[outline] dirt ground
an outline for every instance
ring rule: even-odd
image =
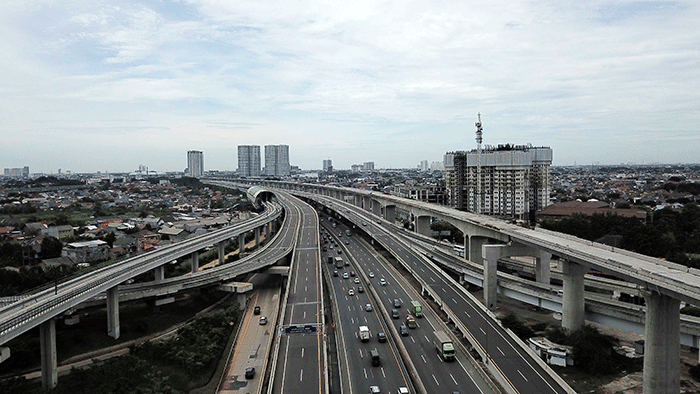
[[[505,316],[508,312],[513,311],[526,324],[531,325],[537,323],[545,322],[549,325],[560,325],[560,319],[555,318],[555,312],[534,308],[530,305],[509,298],[498,296],[499,307],[495,314],[499,317]],[[642,371],[623,376],[597,389],[594,394],[642,394]],[[698,364],[698,349],[681,349],[681,393],[700,393],[700,383],[691,378],[688,371],[690,367]],[[596,327],[603,333],[619,339],[620,345],[633,347],[636,340],[644,339],[643,335],[591,322],[586,322]],[[471,294],[483,301],[483,293],[481,289]]]

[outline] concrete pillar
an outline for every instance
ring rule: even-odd
[[[118,339],[120,335],[119,304],[118,286],[115,286],[107,290],[107,303],[108,335],[114,338],[114,339]]]
[[[362,206],[362,201],[360,196],[359,195],[355,195],[354,198],[354,205],[361,208]]]
[[[163,281],[164,279],[164,270],[165,266],[163,265],[159,266],[154,269],[154,280],[157,282]]]
[[[469,244],[467,249],[468,253],[467,255],[469,260],[473,262],[482,265],[483,261],[482,247],[489,242],[489,239],[485,237],[473,236],[469,236]]]
[[[468,260],[470,260],[470,238],[465,232],[464,235],[464,242],[463,240],[464,251],[465,251],[462,257],[463,257]]]
[[[508,252],[508,245],[482,245],[482,253],[484,269],[483,287],[484,299],[484,303],[488,309],[493,311],[497,309],[497,260]]]
[[[255,246],[256,248],[260,246],[260,227],[256,227],[254,231],[255,237]]]
[[[644,295],[646,306],[645,339],[643,375],[643,394],[675,394],[680,392],[680,300],[653,292]]]
[[[198,272],[199,270],[199,252],[197,251],[198,252],[193,252],[191,256],[191,272],[194,273]]]
[[[239,257],[243,257],[242,256],[245,250],[245,233],[241,233],[238,238],[239,252]]]
[[[562,326],[570,331],[575,331],[582,327],[585,322],[584,278],[584,274],[588,272],[589,268],[576,263],[564,260],[562,265],[563,281],[562,318]]]
[[[219,264],[223,264],[225,260],[225,241],[223,241],[218,243],[218,256]]]
[[[379,202],[377,201],[372,201],[372,213],[378,216],[381,216],[381,206]]]
[[[372,201],[370,197],[363,197],[363,209],[368,210],[366,211],[371,211],[372,207],[371,206]]]
[[[415,226],[416,232],[423,235],[430,236],[430,217],[428,216],[416,216],[415,219]]]
[[[394,223],[396,214],[395,215],[396,209],[395,205],[385,206],[384,218],[391,223]]]
[[[40,342],[41,368],[42,376],[41,374],[42,388],[45,390],[50,390],[56,387],[57,383],[57,365],[56,344],[55,319],[52,318],[40,325]]]
[[[550,266],[552,254],[544,251],[540,251],[539,256],[535,256],[536,260],[535,265],[535,270],[536,282],[548,285],[550,284]]]
[[[235,295],[235,301],[241,310],[245,310],[248,298],[247,293],[239,293]]]

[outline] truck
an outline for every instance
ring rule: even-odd
[[[406,324],[409,328],[413,329],[417,327],[417,324],[415,319],[412,314],[407,314],[405,320]]]
[[[334,260],[332,256],[328,256],[327,259],[327,263],[329,264],[333,264]]]
[[[423,316],[421,304],[417,301],[413,300],[410,303],[410,313],[412,313],[415,317],[419,318]]]
[[[368,342],[370,339],[370,332],[368,327],[366,326],[359,326],[359,337],[362,342]]]
[[[439,355],[446,361],[453,361],[455,358],[455,350],[454,345],[452,341],[447,334],[443,331],[434,331],[434,344]]]
[[[335,267],[338,268],[343,268],[344,264],[343,263],[343,259],[340,257],[335,257]]]

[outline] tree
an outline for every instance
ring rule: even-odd
[[[116,240],[116,236],[114,233],[110,232],[104,237],[105,243],[106,241],[110,248],[112,248],[115,240]]]
[[[62,251],[63,245],[61,241],[54,237],[48,236],[42,240],[41,247],[41,254],[42,258],[51,258],[60,257]]]

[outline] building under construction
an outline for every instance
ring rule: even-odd
[[[479,150],[449,152],[445,155],[446,185],[449,206],[457,209],[490,215],[526,220],[533,220],[535,212],[549,205],[550,185],[550,167],[552,160],[552,150],[548,147],[533,147],[529,145],[511,145],[507,144],[495,147],[487,146]]]

